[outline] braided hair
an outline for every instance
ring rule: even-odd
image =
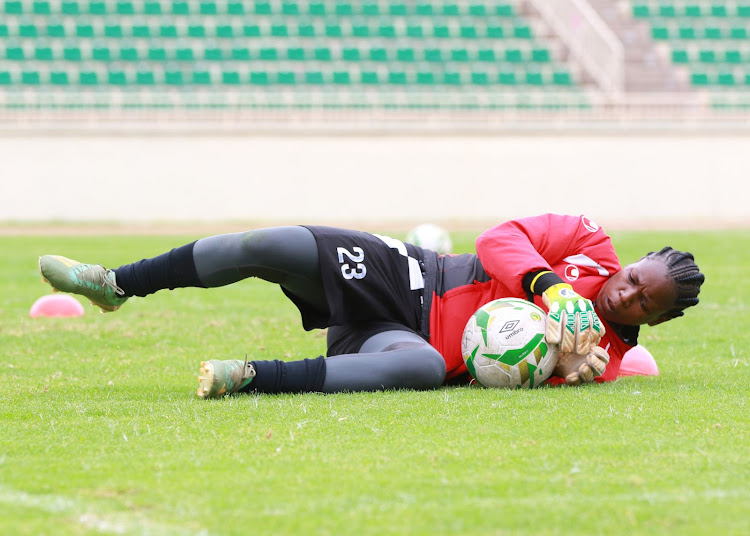
[[[700,288],[706,277],[699,270],[691,253],[678,251],[670,247],[664,247],[661,251],[648,253],[644,258],[652,259],[661,262],[667,267],[668,275],[673,281],[677,290],[677,296],[673,308],[665,314],[670,318],[675,318],[684,315],[683,310],[688,307],[697,305],[699,301],[698,296]]]

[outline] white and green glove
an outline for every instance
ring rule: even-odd
[[[565,353],[561,352],[558,357],[558,361],[552,375],[564,378],[567,385],[575,386],[592,382],[594,378],[603,375],[609,360],[609,356],[606,350],[598,346],[594,346],[589,353],[582,355],[571,352]]]
[[[560,352],[573,352],[580,355],[587,355],[592,348],[598,344],[601,338],[605,333],[605,328],[595,312],[591,301],[581,296],[573,290],[572,286],[566,283],[559,283],[551,286],[542,293],[542,300],[549,310],[546,325],[546,342],[552,344],[560,344]]]

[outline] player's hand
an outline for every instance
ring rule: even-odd
[[[560,344],[560,352],[573,352],[583,355],[587,354],[600,340],[605,333],[605,328],[595,312],[591,301],[584,298],[574,291],[571,285],[564,283],[559,283],[549,287],[542,295],[543,302],[549,309],[546,325],[546,341],[551,344]]]
[[[571,352],[560,352],[557,364],[552,375],[564,378],[567,385],[577,386],[583,383],[588,383],[593,381],[595,377],[600,376],[605,372],[609,359],[608,353],[601,347],[595,346],[586,354],[578,354]]]

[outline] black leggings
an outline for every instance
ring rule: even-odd
[[[317,244],[311,231],[303,226],[269,228],[214,236],[198,240],[193,247],[193,258],[197,276],[204,287],[217,287],[227,285],[249,277],[255,277],[277,284],[322,312],[328,312],[328,307],[320,273]],[[326,359],[326,371],[322,389],[326,393],[346,391],[371,391],[402,388],[415,389],[432,389],[442,385],[446,374],[445,362],[440,354],[422,338],[408,328],[383,331],[368,338],[357,353],[339,355]]]

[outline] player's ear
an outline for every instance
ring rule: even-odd
[[[655,320],[648,322],[649,327],[650,326],[655,326],[662,323],[672,319],[673,318],[675,318],[665,313],[657,317]]]

